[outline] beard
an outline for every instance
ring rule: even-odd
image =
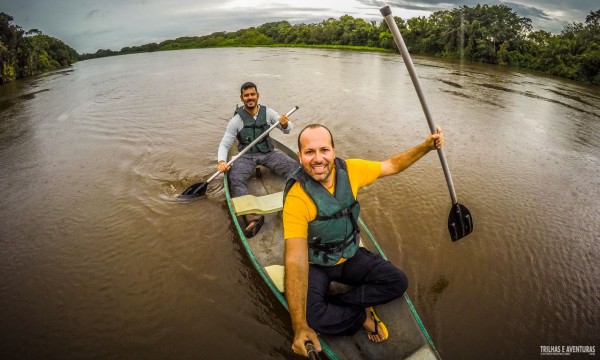
[[[327,183],[332,173],[334,164],[332,162],[324,161],[319,162],[311,162],[308,167],[305,167],[306,172],[316,181],[323,183]]]
[[[244,107],[245,105],[246,109],[251,110],[255,109],[258,103],[256,99],[252,99],[244,102]],[[253,105],[250,105],[251,104]]]

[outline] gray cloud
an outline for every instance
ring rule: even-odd
[[[382,3],[387,3],[393,8],[427,11],[431,13],[437,11],[444,10],[448,10],[464,5],[472,7],[478,4],[497,5],[504,5],[508,6],[520,16],[529,18],[531,19],[534,30],[544,30],[555,33],[559,33],[568,24],[574,22],[584,22],[586,16],[591,11],[600,9],[600,5],[591,0],[576,0],[572,1],[560,0],[525,0],[521,1],[517,0],[510,2],[495,0],[489,0],[484,2],[476,0],[447,0],[443,1],[435,0],[420,0],[415,2],[402,0],[394,0],[385,2],[378,0],[357,0],[361,3],[370,6],[381,6]]]
[[[221,31],[232,31],[273,21],[286,20],[293,24],[302,23],[314,23],[345,14],[369,20],[382,20],[378,9],[388,3],[394,10],[395,15],[405,17],[424,15],[441,10],[448,10],[463,5],[474,6],[481,1],[474,0],[419,0],[415,1],[397,0],[386,1],[378,0],[347,0],[349,11],[337,9],[325,2],[321,8],[317,5],[307,6],[300,2],[295,3],[270,2],[256,6],[255,0],[249,0],[240,8],[233,8],[233,0],[33,0],[1,0],[0,10],[13,16],[16,24],[27,30],[36,28],[46,34],[59,38],[81,53],[106,49],[119,50],[123,47],[162,41],[182,36],[199,36]],[[543,30],[558,33],[570,22],[583,22],[587,13],[600,7],[590,0],[512,0],[508,2],[492,0],[484,2],[489,5],[502,4],[509,6],[518,14],[532,19],[534,30]]]
[[[85,19],[90,19],[96,16],[100,13],[100,10],[96,9],[94,9],[87,13],[87,16],[86,14]]]
[[[504,4],[508,6],[514,10],[514,11],[521,16],[531,18],[538,18],[548,20],[552,20],[552,17],[543,10],[534,7],[521,5],[522,4],[508,3]]]

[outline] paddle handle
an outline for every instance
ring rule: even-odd
[[[310,341],[306,341],[305,345],[307,352],[308,358],[311,360],[321,360],[321,357],[320,357],[318,352],[316,351],[312,342]]]
[[[398,27],[392,15],[391,9],[388,5],[379,9],[384,18],[392,34],[406,66],[416,91],[421,104],[431,132],[433,134],[437,132],[423,92],[412,60]],[[453,204],[458,204],[457,198],[449,168],[442,148],[438,148],[437,151],[444,173],[449,190],[451,199]]]
[[[237,154],[230,159],[227,163],[227,166],[229,166],[236,160],[241,156],[251,149],[251,148],[257,144],[263,139],[274,129],[279,125],[279,121],[278,121],[272,125],[264,132],[247,146]],[[291,115],[300,108],[296,106],[286,113],[287,118]],[[206,182],[208,183],[216,178],[221,172],[218,171],[210,177]]]

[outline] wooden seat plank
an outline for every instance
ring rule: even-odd
[[[234,198],[232,200],[235,211],[237,215],[256,214],[267,214],[283,210],[283,191],[262,196],[246,195]]]

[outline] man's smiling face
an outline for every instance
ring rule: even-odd
[[[259,97],[259,94],[256,89],[251,87],[243,91],[240,97],[245,106],[247,110],[252,110],[257,106]]]
[[[300,138],[300,149],[298,153],[301,163],[305,171],[315,180],[323,184],[326,188],[330,188],[333,184],[332,171],[334,166],[335,150],[332,144],[329,132],[324,127],[317,127],[315,128],[308,128],[303,131]]]

